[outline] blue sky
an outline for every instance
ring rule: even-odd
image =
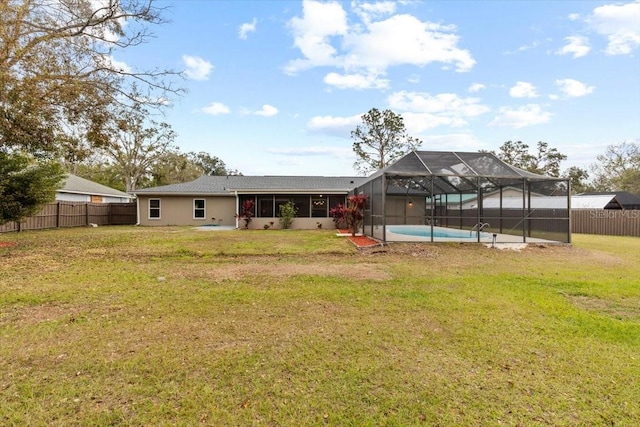
[[[370,2],[161,0],[157,6],[170,6],[164,15],[169,22],[153,29],[156,37],[147,44],[114,55],[114,59],[134,69],[157,67],[184,70],[187,95],[175,100],[165,119],[179,134],[175,144],[183,151],[204,151],[223,159],[228,167],[249,175],[354,175],[351,132],[370,108],[390,109],[403,116],[409,134],[423,141],[422,150],[494,151],[507,140],[520,140],[533,147],[542,140],[569,156],[563,167],[588,167],[608,145],[640,140],[640,1],[426,1]]]

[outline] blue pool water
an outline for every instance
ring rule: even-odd
[[[477,240],[477,235],[475,231],[471,233],[467,230],[459,230],[441,227],[433,227],[433,238],[440,238],[462,239],[473,240]],[[392,233],[414,236],[431,238],[431,226],[387,226],[387,230]],[[485,232],[481,232],[479,237],[484,238],[491,237],[491,234]]]

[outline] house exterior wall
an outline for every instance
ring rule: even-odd
[[[292,223],[290,229],[314,229],[318,228],[327,229],[336,229],[332,218],[306,218],[295,217]],[[254,218],[253,217],[248,229],[264,229],[266,224],[271,228],[276,229],[280,229],[279,218],[276,217],[272,218],[266,218],[262,217],[260,218]],[[238,226],[240,228],[244,228],[244,221],[239,219]],[[321,223],[321,227],[317,226]],[[273,222],[273,225],[270,223]]]
[[[239,218],[236,224],[236,196],[153,196],[138,194],[138,201],[140,226],[167,226],[171,225],[186,226],[196,226],[210,224],[216,224],[226,226],[236,226],[243,229],[245,225],[243,220]],[[295,217],[290,229],[335,229],[332,217]],[[248,229],[264,229],[266,224],[270,228],[281,229],[278,217],[253,217]],[[194,199],[205,199],[205,215],[203,219],[194,219]],[[160,218],[150,218],[149,199],[160,200]]]
[[[387,224],[395,224],[420,225],[424,224],[426,203],[424,197],[389,196],[387,196],[385,201]]]
[[[55,200],[58,201],[79,202],[96,203],[129,203],[136,200],[128,198],[112,196],[99,196],[88,194],[71,193],[61,192],[56,192]]]
[[[138,204],[140,225],[151,226],[184,225],[191,225],[196,226],[210,224],[216,224],[226,226],[235,226],[236,199],[235,196],[151,196],[142,194],[138,196]],[[150,218],[149,199],[155,199],[160,200],[160,218]],[[205,200],[204,218],[194,218],[194,199]]]
[[[85,194],[67,193],[63,193],[57,192],[55,198],[56,201],[82,202],[91,202],[91,198],[90,195]]]

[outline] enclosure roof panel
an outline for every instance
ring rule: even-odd
[[[535,174],[507,164],[492,153],[480,152],[457,152],[435,151],[412,151],[394,163],[372,175],[370,179],[382,174],[393,175],[442,176],[462,176],[471,177],[475,176],[489,178],[514,178],[518,179],[525,178],[531,180],[553,180],[558,178]]]

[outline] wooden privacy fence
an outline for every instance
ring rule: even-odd
[[[0,226],[0,233],[53,228],[86,226],[90,224],[103,225],[134,225],[137,221],[137,212],[136,203],[102,203],[68,202],[60,202],[46,204],[39,213],[21,222],[10,222]]]
[[[605,235],[628,236],[635,236],[640,237],[640,210],[614,210],[592,209],[571,210],[572,228],[572,233],[579,233]]]

